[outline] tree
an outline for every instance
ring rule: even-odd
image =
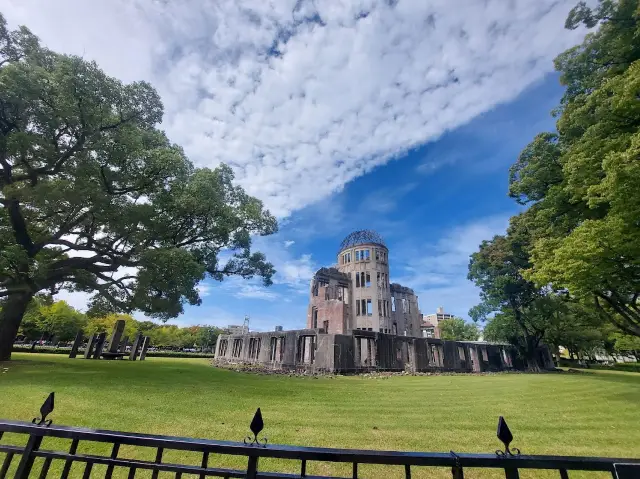
[[[41,327],[43,321],[41,308],[44,306],[49,306],[53,304],[53,298],[48,295],[37,294],[30,302],[24,315],[19,334],[23,336],[28,340],[32,340],[41,339],[43,334]]]
[[[86,322],[86,317],[80,312],[76,310],[64,301],[58,301],[50,305],[44,305],[40,307],[40,317],[38,323],[38,329],[46,336],[50,338],[54,337],[61,341],[68,341],[74,338],[77,332],[85,326]]]
[[[480,334],[478,326],[472,323],[467,323],[461,318],[454,317],[456,318],[446,319],[439,322],[438,327],[440,330],[440,335],[441,339],[446,340],[471,341],[477,341]]]
[[[102,317],[95,317],[89,318],[86,324],[85,333],[89,335],[105,332],[108,336],[113,330],[115,325],[118,320],[125,320],[125,326],[123,332],[123,336],[127,336],[131,340],[139,330],[139,323],[131,316],[127,314],[109,314]]]
[[[470,310],[469,314],[476,321],[486,321],[485,337],[491,340],[506,340],[518,348],[520,354],[527,363],[529,369],[538,370],[539,366],[536,352],[544,335],[545,329],[555,313],[553,292],[545,288],[540,288],[523,276],[523,271],[530,267],[528,250],[530,246],[530,238],[527,227],[527,215],[513,217],[506,236],[497,235],[491,240],[486,240],[481,243],[479,250],[471,255],[468,277],[480,288],[481,303]]]
[[[635,336],[622,333],[619,331],[613,334],[614,343],[614,347],[615,351],[619,354],[624,354],[631,355],[635,357],[636,361],[640,362],[640,337]]]
[[[221,330],[219,328],[208,326],[198,326],[197,331],[195,335],[196,344],[203,350],[213,350],[216,344],[218,335],[221,334]]]
[[[143,311],[147,315],[164,320],[180,315],[184,304],[201,304],[196,285],[207,276],[219,281],[230,275],[262,277],[265,284],[270,284],[274,269],[262,253],[251,252],[251,235],[269,235],[277,230],[277,223],[260,202],[233,184],[234,176],[229,166],[221,165],[212,170],[194,167],[179,146],[172,144],[157,126],[162,119],[163,108],[157,92],[145,81],[126,85],[104,74],[96,64],[78,57],[58,54],[40,46],[36,37],[23,27],[17,32],[8,31],[4,18],[0,16],[0,227],[0,297],[5,298],[0,318],[0,361],[10,358],[11,348],[30,300],[40,291],[56,291],[61,288],[92,292],[119,312]],[[223,249],[231,257],[225,264],[218,256]]]
[[[566,23],[567,28],[575,28],[581,24],[597,30],[587,35],[582,43],[558,56],[554,64],[567,88],[561,104],[555,113],[558,117],[557,132],[539,134],[524,150],[511,170],[509,192],[520,204],[529,204],[527,225],[530,238],[530,264],[523,273],[524,278],[537,284],[568,292],[571,297],[596,310],[602,319],[610,322],[627,334],[640,335],[640,164],[640,107],[637,100],[640,86],[640,2],[636,0],[601,0],[594,10],[581,1],[570,13]]]

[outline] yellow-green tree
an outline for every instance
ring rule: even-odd
[[[104,332],[108,335],[112,332],[115,325],[118,320],[125,320],[125,328],[122,336],[128,336],[130,341],[139,330],[139,323],[132,316],[125,314],[109,314],[105,316],[93,318],[89,318],[86,325],[85,332],[88,335]]]
[[[86,319],[85,315],[76,310],[64,301],[58,301],[50,305],[44,305],[40,307],[39,319],[37,324],[40,331],[49,338],[54,337],[61,341],[68,341],[74,338],[77,332],[83,329],[86,323]]]

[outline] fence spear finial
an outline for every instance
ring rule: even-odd
[[[54,392],[51,392],[42,405],[40,409],[40,413],[41,417],[39,418],[33,418],[32,423],[38,425],[38,426],[43,425],[47,428],[52,422],[51,418],[47,420],[46,417],[53,411],[54,407]]]

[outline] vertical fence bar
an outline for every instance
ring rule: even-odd
[[[42,441],[43,437],[31,434],[23,451],[22,456],[14,477],[16,479],[28,479],[32,468],[35,457],[33,452],[38,450]]]
[[[135,477],[136,472],[136,468],[134,467],[130,467],[128,477],[128,479],[134,479]]]
[[[410,465],[405,465],[404,470],[405,468],[405,479],[411,479],[411,472]]]
[[[209,453],[204,451],[202,459],[201,466],[204,469],[206,469],[208,465],[208,459]],[[205,479],[206,476],[204,472],[199,475],[200,479]]]
[[[462,467],[460,466],[453,466],[451,470],[452,478],[453,479],[464,479],[464,472]]]
[[[566,469],[561,469],[559,470],[561,479],[569,479],[568,472]]]
[[[159,447],[157,450],[155,461],[156,464],[160,464],[162,460],[163,452],[163,448]],[[159,469],[153,469],[151,479],[158,479]]]
[[[519,479],[519,472],[517,468],[505,468],[505,479]]]
[[[257,477],[257,472],[258,456],[252,455],[248,457],[248,461],[246,478],[249,479],[256,479]]]
[[[0,469],[0,479],[4,479],[10,466],[14,453],[12,452],[7,452],[1,468]]]
[[[112,449],[110,457],[112,459],[116,459],[119,451],[120,444],[118,443],[114,443]],[[107,468],[105,475],[105,479],[111,479],[113,472],[114,467],[111,463]]]
[[[83,476],[83,479],[90,479],[91,475],[92,468],[94,463],[88,462],[86,464]]]
[[[355,463],[354,461],[352,468],[352,477],[353,479],[357,479],[358,475],[358,463]]]
[[[302,460],[301,463],[301,471],[300,475],[303,479],[306,475],[306,460]]]
[[[52,461],[52,458],[48,457],[47,456],[44,461],[39,477],[39,479],[46,479],[46,477]]]
[[[65,479],[68,477],[69,473],[73,460],[72,458],[68,458],[65,462],[65,464],[63,470],[61,474],[61,479]],[[70,447],[69,454],[70,455],[75,455],[76,453],[79,441],[78,439],[73,439]]]

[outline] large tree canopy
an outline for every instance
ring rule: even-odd
[[[518,222],[521,239],[526,236],[526,261],[518,262],[511,278],[519,278],[540,288],[562,292],[572,302],[580,301],[585,308],[598,312],[600,320],[609,321],[625,333],[640,336],[640,40],[640,0],[601,0],[593,10],[581,1],[570,13],[566,23],[568,29],[582,24],[595,30],[587,35],[582,43],[558,56],[555,63],[562,82],[567,88],[561,104],[555,112],[558,119],[556,132],[541,133],[524,149],[510,171],[509,195],[530,208],[511,220]],[[577,315],[565,311],[565,316],[574,318],[577,330],[582,328]]]
[[[277,223],[259,201],[233,184],[233,172],[223,164],[213,170],[193,167],[180,147],[171,143],[158,127],[164,111],[158,95],[150,85],[142,81],[126,85],[104,74],[96,64],[74,56],[60,55],[40,46],[36,37],[23,27],[17,32],[8,31],[5,20],[0,15],[0,295],[4,303],[0,317],[0,360],[8,358],[26,306],[37,291],[64,288],[97,292],[104,310],[105,300],[114,311],[140,310],[151,316],[164,319],[180,315],[184,303],[200,304],[196,285],[207,276],[217,280],[233,274],[248,278],[259,274],[268,285],[274,270],[262,254],[250,251],[252,234],[268,235],[276,231]]]

